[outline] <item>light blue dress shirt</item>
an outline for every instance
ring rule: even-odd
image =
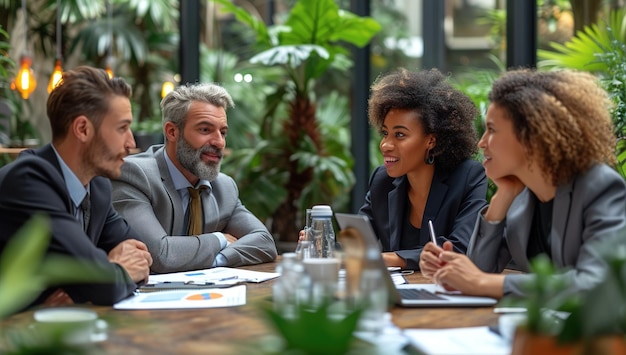
[[[170,159],[166,151],[164,155],[168,170],[175,188],[178,192],[181,198],[183,210],[186,216],[189,200],[189,196],[188,187],[198,187],[203,185],[210,189],[211,186],[209,181],[203,180],[199,180],[197,186],[191,185],[187,179],[178,169]],[[209,232],[216,236],[220,242],[221,249],[224,249],[228,244],[227,240],[223,233],[216,231]],[[227,265],[227,259],[220,252],[216,257],[212,266],[214,267]],[[181,233],[185,234],[186,230]]]
[[[82,223],[83,217],[83,213],[81,208],[79,208],[83,200],[89,191],[89,183],[87,186],[83,186],[79,179],[64,161],[54,146],[52,145],[53,150],[58,160],[63,175],[67,190],[74,205],[74,215],[78,221]]]

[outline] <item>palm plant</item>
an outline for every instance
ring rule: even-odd
[[[303,209],[302,202],[303,192],[315,189],[324,200],[319,202],[333,203],[336,197],[347,193],[354,179],[351,172],[349,154],[344,148],[333,144],[332,132],[323,132],[317,113],[317,104],[314,91],[316,80],[332,69],[345,73],[351,63],[345,43],[363,47],[381,28],[373,19],[360,17],[341,9],[331,0],[301,0],[296,2],[282,25],[267,26],[244,9],[237,7],[227,0],[213,0],[254,31],[259,52],[250,59],[250,63],[279,68],[282,72],[273,92],[266,96],[266,107],[259,133],[261,140],[256,147],[244,152],[237,152],[233,160],[240,160],[238,166],[250,171],[248,185],[281,198],[277,206],[264,206],[271,211],[271,228],[274,235],[285,241],[296,241],[298,233],[297,214]]]
[[[178,45],[177,25],[178,11],[174,11],[177,7],[178,2],[173,0],[152,1],[148,0],[111,0],[111,16],[106,16],[106,9],[102,8],[99,16],[87,20],[72,41],[69,51],[74,52],[80,48],[84,60],[103,67],[108,55],[112,53],[116,59],[114,67],[116,73],[122,73],[133,87],[133,102],[138,103],[136,116],[139,122],[160,117],[159,107],[161,82],[165,72],[173,72]]]
[[[538,51],[538,55],[542,60],[538,63],[542,68],[563,67],[592,72],[600,76],[602,84],[612,98],[614,105],[611,112],[613,120],[615,133],[618,138],[616,152],[618,163],[617,169],[623,177],[626,177],[626,120],[626,9],[618,9],[610,12],[607,20],[601,20],[597,23],[586,27],[568,42],[563,44],[551,43],[553,51],[545,50]]]

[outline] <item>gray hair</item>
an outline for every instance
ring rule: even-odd
[[[179,86],[163,98],[160,104],[162,111],[162,122],[164,126],[167,121],[173,122],[177,127],[182,128],[185,122],[185,118],[192,102],[204,102],[226,109],[230,107],[234,107],[234,103],[230,95],[225,88],[213,83],[203,83],[201,84],[189,84]]]

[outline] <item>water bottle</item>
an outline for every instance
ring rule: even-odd
[[[310,241],[313,245],[318,258],[333,258],[335,249],[335,235],[332,220],[332,215],[333,215],[331,207],[327,205],[317,205],[312,207],[311,215],[312,223],[310,230]]]
[[[360,276],[359,295],[359,303],[363,308],[363,312],[359,320],[358,330],[378,334],[383,330],[387,316],[388,298],[387,290],[384,286],[385,282],[382,272],[386,272],[377,265],[380,255],[380,251],[374,248],[367,248],[362,272]]]
[[[312,209],[306,209],[305,220],[305,225],[303,229],[304,235],[301,239],[299,236],[299,240],[295,252],[297,256],[297,259],[301,261],[308,258],[314,258],[318,257],[314,246],[311,241],[311,229],[312,221],[311,219]]]
[[[298,261],[295,253],[284,253],[282,256],[282,262],[277,266],[276,271],[282,275],[273,283],[273,301],[275,311],[287,319],[296,319],[300,305],[308,303],[308,297],[310,285],[310,279],[304,269],[302,264]]]

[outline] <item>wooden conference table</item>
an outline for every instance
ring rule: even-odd
[[[247,305],[237,307],[185,310],[137,310],[127,311],[115,310],[110,307],[94,306],[90,307],[98,312],[101,319],[105,319],[109,325],[107,340],[97,344],[97,348],[108,354],[222,354],[255,353],[254,348],[260,339],[275,334],[274,330],[259,311],[257,303],[271,300],[273,279],[259,284],[247,283]],[[393,323],[401,328],[446,328],[489,325],[497,322],[498,315],[493,313],[493,307],[467,308],[403,308],[395,307],[390,311]],[[3,328],[23,325],[32,322],[32,311],[28,311],[13,316],[0,323]],[[244,267],[245,269],[270,272],[274,272],[277,262]],[[429,281],[418,272],[405,276],[409,283],[424,283]]]

